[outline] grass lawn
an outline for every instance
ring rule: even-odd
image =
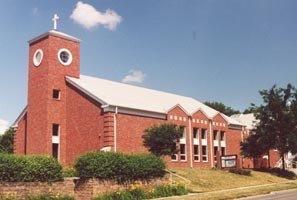
[[[191,192],[205,192],[221,190],[243,187],[251,186],[268,184],[277,183],[284,183],[290,180],[276,176],[269,173],[254,171],[251,172],[251,176],[238,175],[225,171],[209,169],[173,169],[170,171],[189,180],[189,182],[179,177],[173,175],[173,180],[177,182],[185,184]],[[297,183],[293,186],[297,187]]]

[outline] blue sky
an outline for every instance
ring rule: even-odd
[[[12,122],[26,104],[27,82],[28,40],[52,28],[52,17],[55,12],[60,16],[59,25],[59,30],[82,39],[81,48],[81,73],[117,81],[129,80],[146,87],[194,97],[201,101],[220,101],[237,109],[244,110],[251,102],[258,103],[262,102],[257,90],[270,88],[273,84],[284,85],[289,82],[297,86],[297,1],[263,0],[191,0],[184,1],[178,0],[157,0],[141,1],[137,0],[121,1],[115,0],[83,1],[84,5],[89,4],[106,17],[106,10],[111,9],[120,19],[112,28],[100,20],[91,28],[80,24],[70,17],[76,7],[78,1],[19,1],[9,0],[1,1],[0,14],[0,89],[1,93],[0,104],[0,118]],[[134,70],[134,74],[126,76]]]

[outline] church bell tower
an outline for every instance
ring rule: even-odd
[[[54,25],[54,29],[47,32],[29,41],[29,67],[28,90],[27,125],[26,154],[43,154],[52,155],[58,159],[63,163],[65,162],[66,136],[67,125],[66,116],[66,103],[67,99],[66,90],[67,87],[65,77],[67,76],[79,78],[80,72],[80,40],[74,37],[57,30],[57,21],[59,18],[56,14],[53,19]]]

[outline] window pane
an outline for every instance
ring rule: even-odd
[[[52,144],[52,156],[57,159],[58,159],[58,156],[59,144],[54,144],[56,143]]]
[[[202,139],[206,139],[206,129],[202,129],[201,134],[202,134],[201,138],[202,136]]]
[[[199,146],[198,145],[194,145],[194,154],[197,155],[199,154]]]
[[[53,124],[52,129],[52,135],[54,136],[58,136],[59,135],[59,131],[60,127],[58,124]]]
[[[185,154],[185,144],[180,144],[180,154]]]
[[[225,134],[222,130],[221,135],[221,141],[224,141],[225,135]]]
[[[53,91],[53,95],[52,95],[54,99],[60,99],[60,90],[54,89]]]

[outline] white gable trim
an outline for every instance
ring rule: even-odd
[[[17,128],[18,126],[18,124],[25,115],[27,112],[27,105],[22,111],[15,121],[12,125],[12,128]]]
[[[171,111],[178,107],[188,116],[190,116],[192,115],[188,113],[180,104],[176,104],[176,105],[166,111],[167,114]]]
[[[127,114],[130,115],[134,115],[146,117],[156,118],[165,120],[166,118],[167,120],[167,114],[153,112],[142,110],[138,110],[129,108],[121,107],[114,105],[104,105],[102,107],[105,113],[106,112],[116,112],[116,108],[118,108],[117,111],[117,113]]]
[[[200,111],[209,119],[213,119],[207,115],[203,110],[204,109],[199,108],[190,115],[192,116],[196,113]]]

